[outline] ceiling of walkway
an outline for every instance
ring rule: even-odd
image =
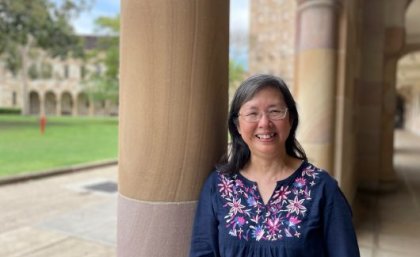
[[[401,89],[402,88],[410,87],[408,88],[416,87],[420,87],[420,51],[416,51],[407,54],[400,59],[398,63],[397,82],[397,87]],[[413,0],[408,7],[406,14],[405,20],[406,32],[406,44],[415,46],[414,48],[420,49],[420,0]]]
[[[406,14],[406,20],[405,18],[406,27],[406,31],[407,35],[406,40],[407,44],[420,44],[420,0],[413,0],[408,7]]]

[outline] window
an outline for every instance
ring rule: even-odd
[[[64,65],[64,78],[67,78],[65,79],[69,78],[69,67],[66,63],[66,65]]]
[[[16,106],[17,104],[17,95],[15,91],[13,91],[12,94],[12,106]]]
[[[49,79],[52,78],[53,68],[51,64],[47,63],[42,63],[41,66],[41,77],[45,79]]]
[[[80,78],[83,79],[86,77],[87,70],[86,69],[85,65],[82,65],[80,68]]]

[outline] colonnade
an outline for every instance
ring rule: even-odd
[[[166,0],[150,1],[124,0],[121,7],[120,75],[119,182],[117,256],[187,256],[195,205],[204,180],[226,148],[227,138],[226,118],[227,114],[229,1],[221,0],[185,0],[173,1]],[[395,180],[392,162],[393,123],[396,63],[404,41],[404,31],[402,19],[407,1],[392,1],[297,0],[298,8],[296,28],[297,38],[296,45],[295,94],[301,119],[298,137],[312,162],[332,173],[352,202],[357,188],[372,190],[390,189]]]

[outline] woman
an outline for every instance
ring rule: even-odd
[[[299,119],[295,102],[286,85],[281,79],[270,75],[256,75],[245,80],[238,89],[231,104],[228,123],[232,144],[229,154],[209,177],[204,185],[197,209],[192,238],[190,257],[201,257],[205,256],[226,257],[359,257],[359,251],[355,234],[351,219],[351,210],[336,181],[326,172],[309,163],[304,151],[295,138],[295,134]]]

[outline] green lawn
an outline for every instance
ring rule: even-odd
[[[117,153],[118,127],[118,122],[117,118],[84,118],[62,117],[47,117],[47,123],[45,133],[41,135],[39,127],[38,117],[28,116],[0,115],[0,176],[10,175],[25,172],[34,172],[72,165],[104,160],[117,159]]]

